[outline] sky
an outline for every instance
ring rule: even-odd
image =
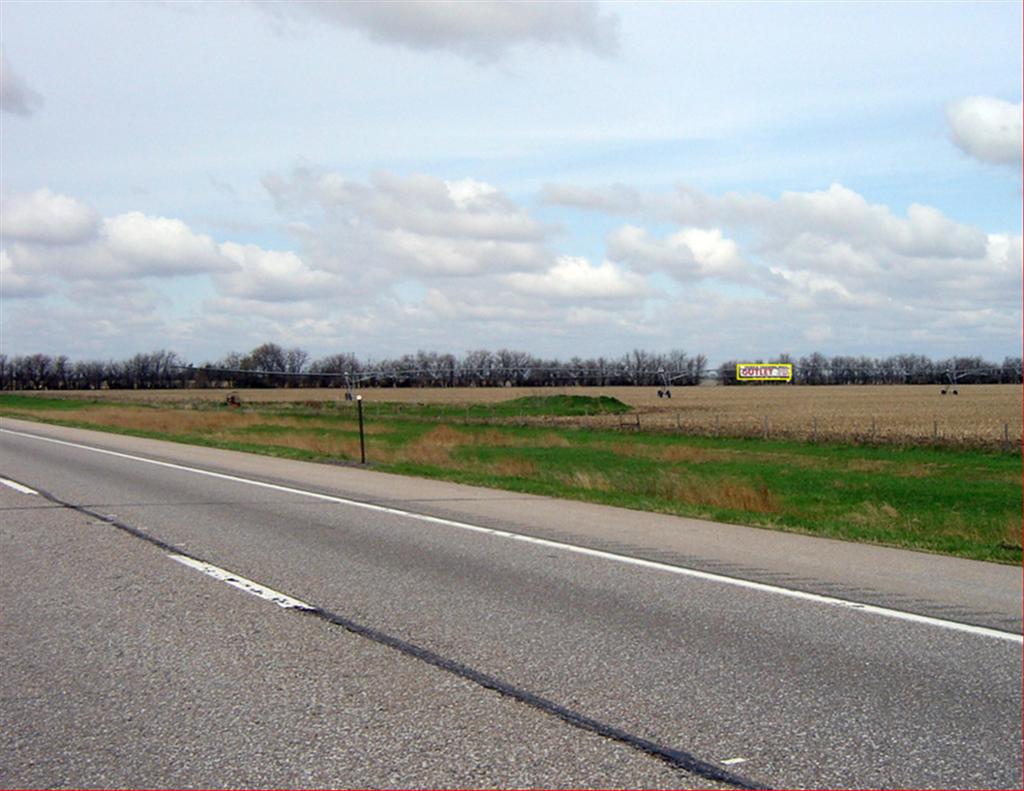
[[[166,348],[199,365],[270,341],[321,357],[346,351],[370,361],[425,350],[450,353],[511,348],[550,358],[620,356],[635,348],[705,354],[713,362],[810,353],[1020,356],[1022,341],[1022,4],[1018,2],[809,3],[503,2],[4,2],[0,11],[0,353],[110,360]]]

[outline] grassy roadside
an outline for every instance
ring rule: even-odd
[[[375,411],[367,426],[368,457],[375,469],[639,509],[903,547],[1002,563],[1021,563],[1021,460],[1019,454],[932,447],[879,447],[605,431],[516,424],[515,416],[622,413],[620,402],[566,397],[520,400],[489,406],[401,406]],[[334,462],[359,459],[358,432],[352,404],[270,404],[233,410],[216,404],[141,406],[0,394],[0,415],[299,459]]]

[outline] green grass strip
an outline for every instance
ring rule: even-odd
[[[385,471],[597,503],[1020,565],[1022,496],[1020,455],[967,449],[826,444],[512,425],[500,422],[465,424],[456,410],[447,421],[434,410],[419,414],[406,406],[401,410],[375,413],[367,440],[368,459],[375,468]],[[302,460],[352,463],[357,433],[347,410],[247,407],[243,410],[197,410],[163,407],[158,411],[180,429],[161,431],[131,426],[131,410],[120,404],[124,417],[113,429],[99,422],[108,406],[84,401],[1,395],[0,413],[53,423]],[[188,429],[189,421],[213,414],[219,421],[215,429]],[[570,402],[556,406],[561,410],[579,407]]]

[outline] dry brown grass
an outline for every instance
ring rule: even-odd
[[[358,440],[334,435],[317,435],[304,434],[300,435],[274,435],[270,437],[260,438],[259,444],[310,451],[319,455],[334,459],[358,459],[360,455],[360,445]],[[229,435],[225,439],[236,438]],[[246,438],[236,437],[241,441]]]
[[[1024,548],[1024,534],[1020,520],[1012,518],[1007,520],[1004,530],[1003,541],[1003,545],[1008,548],[1020,549]]]
[[[728,452],[718,451],[679,445],[671,445],[661,447],[638,443],[618,442],[605,446],[608,450],[616,455],[635,458],[641,458],[670,463],[684,462],[689,463],[701,463],[728,456]]]
[[[154,409],[148,406],[127,406],[111,406],[99,409],[62,410],[54,416],[66,421],[79,421],[117,428],[175,434],[219,434],[236,432],[257,426],[271,426],[301,430],[317,429],[338,430],[338,420],[321,421],[242,410],[215,411],[211,410],[174,409]],[[389,433],[389,427],[382,424],[366,424],[365,431],[368,435]],[[351,428],[356,427],[353,419]]]
[[[571,487],[589,491],[600,491],[604,492],[611,491],[613,487],[611,483],[603,473],[587,470],[573,470],[572,472],[559,474],[557,477],[558,481]]]
[[[572,444],[567,438],[559,434],[552,432],[525,437],[492,429],[486,429],[462,433],[462,444],[468,444],[492,447],[520,447],[543,448],[568,447]]]
[[[466,443],[467,433],[442,425],[428,431],[417,439],[399,448],[381,448],[374,451],[375,457],[386,463],[404,463],[440,467],[455,467],[453,453],[460,446]]]
[[[62,420],[87,422],[109,427],[174,434],[188,434],[192,433],[215,434],[239,430],[271,422],[267,417],[254,413],[175,410],[158,410],[141,407],[122,407],[118,408],[71,410],[59,412],[59,416]]]
[[[512,458],[506,458],[486,465],[484,469],[488,473],[508,477],[521,477],[526,478],[536,476],[538,471],[534,463],[524,459]]]
[[[378,447],[374,449],[374,458],[385,463],[403,463],[453,469],[474,469],[478,471],[509,477],[528,477],[537,474],[537,466],[527,460],[510,457],[482,465],[478,463],[464,464],[458,460],[456,452],[462,446],[511,447],[523,444],[496,431],[465,431],[442,425],[430,430],[415,440],[397,448]]]
[[[777,497],[763,484],[753,485],[745,481],[727,477],[707,480],[674,470],[665,470],[652,477],[618,477],[612,481],[604,473],[588,470],[575,470],[558,476],[559,482],[579,489],[605,492],[616,491],[628,494],[650,497],[690,506],[738,509],[756,513],[767,514],[779,512],[781,507]]]
[[[59,419],[125,430],[151,432],[175,436],[200,435],[221,441],[254,442],[265,445],[306,450],[330,458],[357,458],[359,453],[359,440],[340,436],[328,429],[337,427],[290,418],[237,411],[218,412],[189,410],[158,410],[150,408],[125,406],[100,409],[60,411]],[[261,434],[256,441],[246,430],[257,426],[270,426],[285,429],[302,429],[302,431]],[[314,433],[309,429],[322,429],[322,433]]]
[[[780,509],[779,502],[763,483],[756,487],[745,481],[729,478],[722,478],[710,481],[671,472],[664,472],[656,480],[656,493],[661,497],[687,505],[716,507],[742,510],[757,513],[777,513]]]

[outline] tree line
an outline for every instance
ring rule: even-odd
[[[745,359],[725,362],[712,370],[704,354],[691,355],[679,350],[659,354],[637,349],[618,357],[573,357],[568,360],[542,358],[516,350],[475,350],[462,355],[422,351],[384,360],[362,360],[352,353],[340,353],[313,360],[301,347],[286,349],[274,343],[264,343],[247,353],[230,353],[220,360],[196,365],[167,350],[136,354],[121,361],[71,361],[68,357],[39,354],[9,357],[0,353],[0,390],[73,390],[211,387],[335,387],[594,386],[639,385],[665,388],[696,385],[710,379],[736,385],[736,363],[793,363],[795,384],[919,384],[1022,383],[1022,358],[1006,357],[1000,364],[975,356],[934,360],[923,355],[907,354],[879,357],[813,354],[795,359],[785,353],[769,360]]]
[[[816,352],[795,360],[785,353],[769,361],[757,360],[736,360],[723,363],[718,367],[718,378],[724,384],[744,384],[736,381],[736,363],[765,362],[793,364],[793,383],[807,385],[887,384],[967,384],[1022,383],[1022,358],[1006,356],[1001,363],[988,361],[979,356],[958,356],[936,360],[917,354],[901,354],[881,357],[837,355],[829,357]]]
[[[692,356],[677,350],[662,355],[637,349],[618,358],[572,358],[567,361],[537,357],[526,352],[506,349],[497,351],[475,350],[462,355],[424,351],[378,360],[361,360],[352,353],[335,354],[310,362],[307,354],[299,348],[285,349],[271,343],[261,345],[247,354],[232,353],[216,363],[199,367],[208,382],[229,382],[236,386],[347,386],[351,385],[412,387],[517,386],[583,386],[679,384],[698,384],[709,372],[707,356],[700,354]]]

